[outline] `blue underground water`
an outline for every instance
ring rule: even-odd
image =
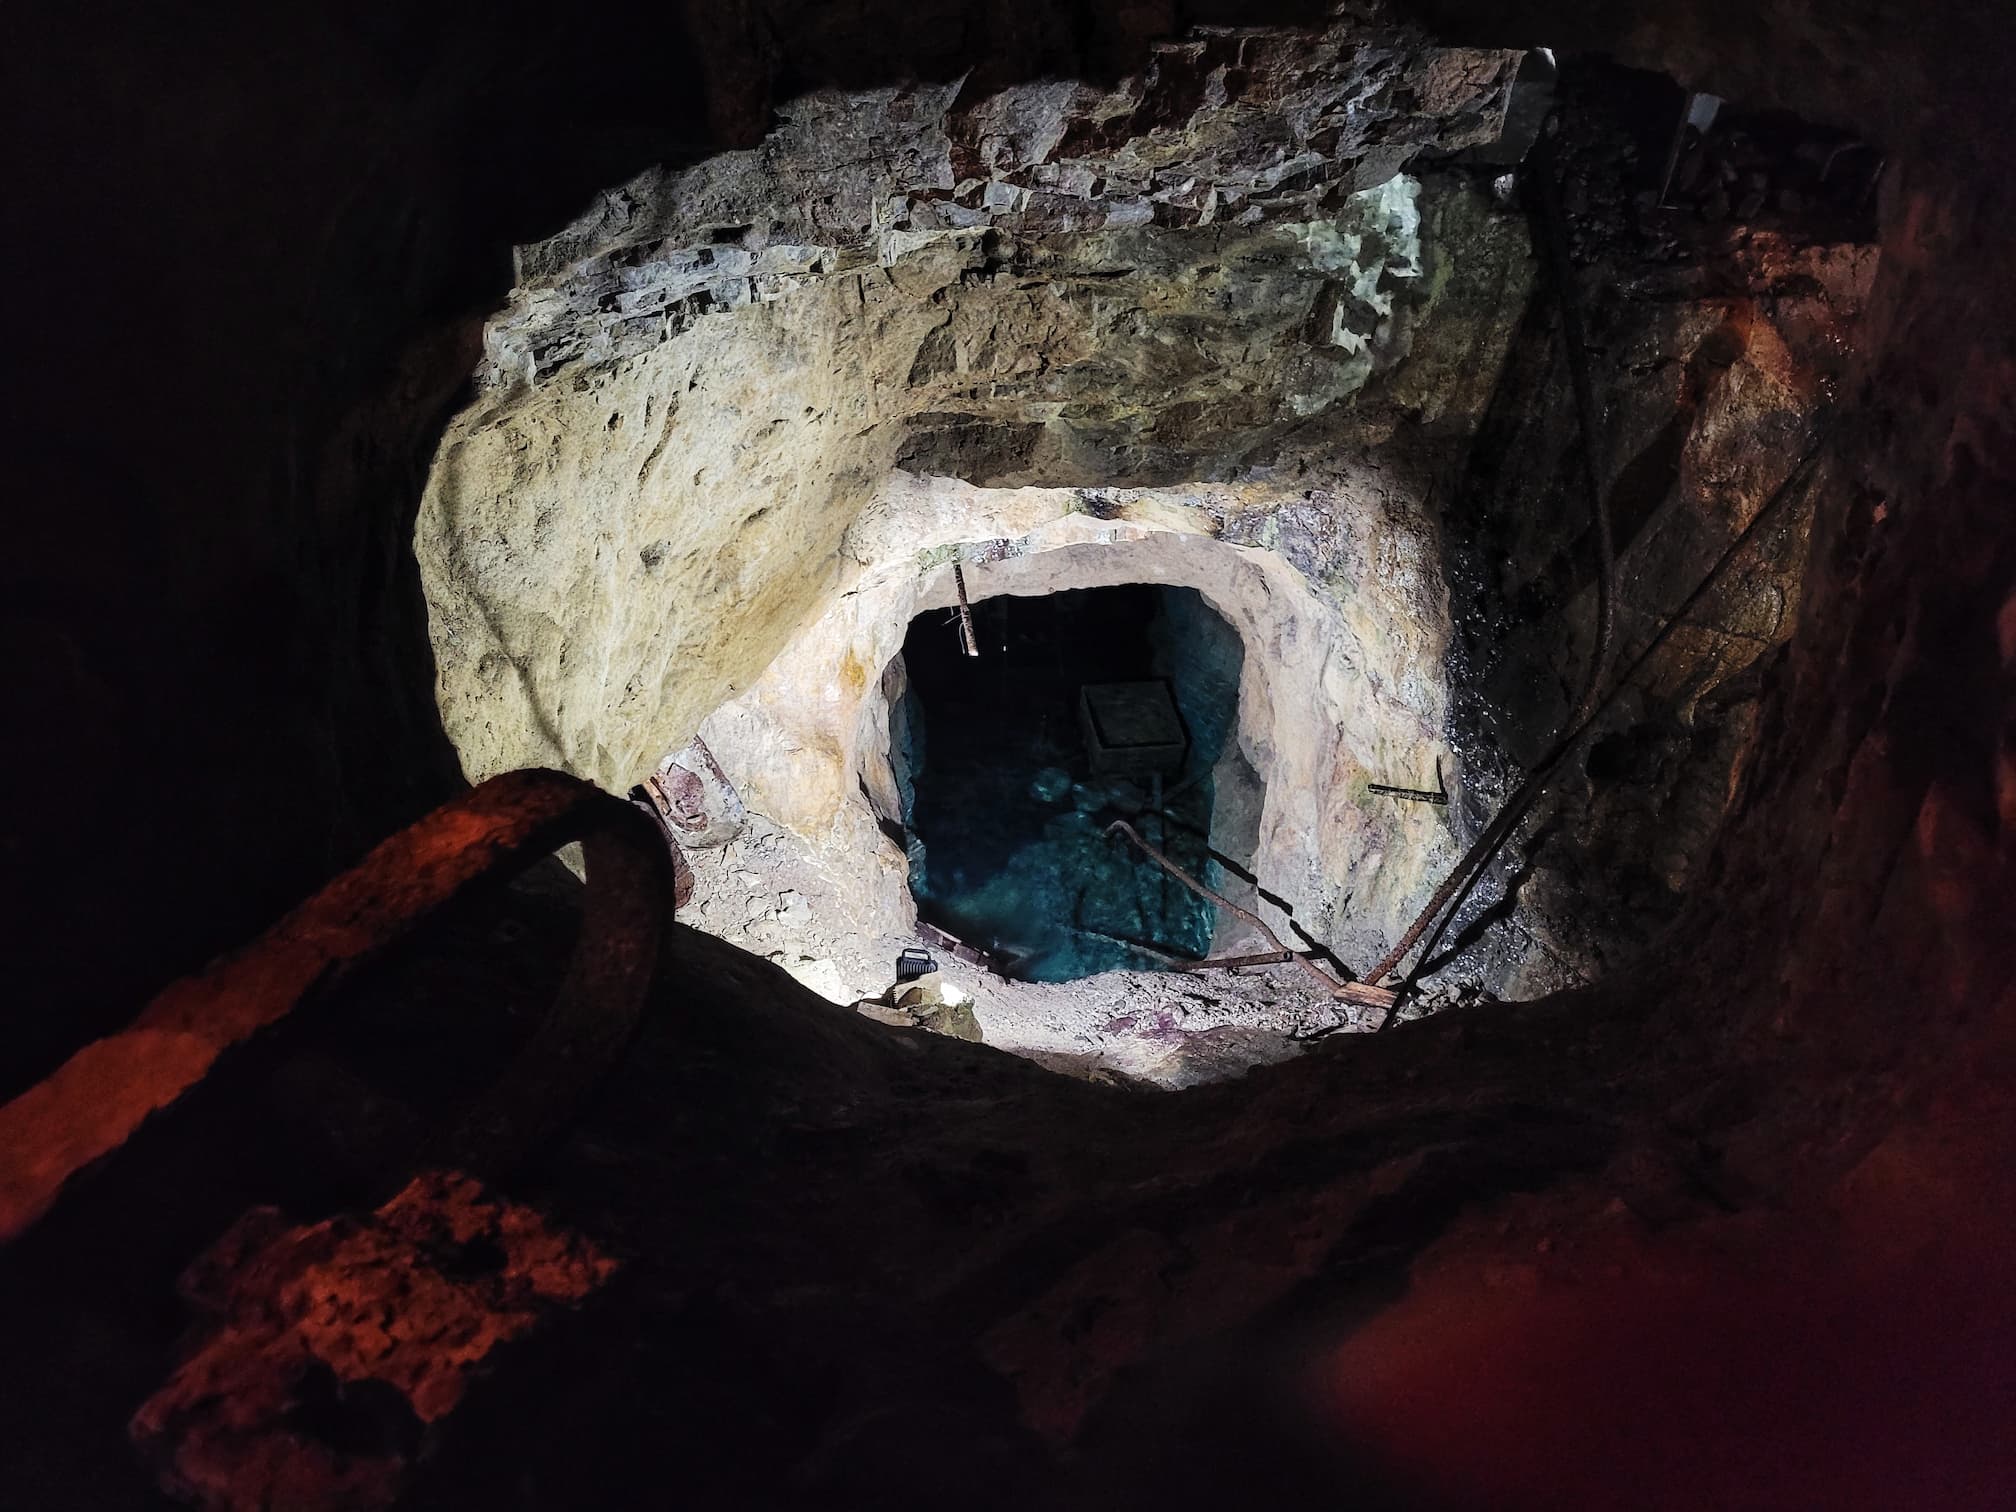
[[[973,606],[981,657],[961,655],[956,624],[941,612],[921,616],[909,629],[904,654],[909,687],[892,716],[892,740],[904,793],[913,891],[923,918],[1006,959],[1010,976],[1061,982],[1115,969],[1155,969],[1207,954],[1216,921],[1213,908],[1105,828],[1115,818],[1126,818],[1192,874],[1215,886],[1207,845],[1212,803],[1211,769],[1235,728],[1241,651],[1237,634],[1190,589],[1127,585],[1026,598],[1003,596]],[[1148,782],[1093,775],[1077,722],[1078,689],[1086,683],[1166,679],[1191,740],[1184,770],[1168,778],[1164,817],[1147,813]]]

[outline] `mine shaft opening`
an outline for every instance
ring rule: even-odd
[[[1025,596],[1001,595],[971,605],[971,646],[959,611],[930,611],[911,621],[902,650],[907,689],[891,706],[891,748],[909,839],[911,891],[924,921],[991,955],[1000,974],[1035,981],[1067,981],[1108,971],[1165,969],[1208,955],[1218,921],[1211,905],[1107,827],[1123,818],[1192,877],[1215,883],[1214,815],[1224,758],[1235,742],[1243,652],[1239,635],[1194,589],[1139,583]],[[1223,780],[1243,790],[1226,795],[1240,813],[1259,809],[1242,761],[1231,763]]]

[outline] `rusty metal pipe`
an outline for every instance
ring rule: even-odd
[[[558,771],[526,770],[492,778],[394,835],[249,945],[163,990],[128,1028],[86,1046],[40,1083],[0,1108],[0,1245],[15,1239],[46,1212],[78,1172],[122,1147],[151,1115],[173,1104],[208,1075],[223,1054],[333,986],[481,879],[522,869],[566,843],[580,840],[587,854],[588,886],[581,936],[551,1013],[497,1085],[441,1141],[432,1158],[479,1170],[495,1168],[550,1134],[637,1022],[674,904],[670,855],[657,828],[632,805]]]
[[[1124,820],[1115,820],[1107,827],[1106,834],[1121,833],[1167,873],[1193,892],[1253,926],[1273,949],[1288,956],[1307,974],[1321,984],[1327,995],[1336,998],[1344,996],[1347,985],[1332,978],[1304,957],[1293,954],[1258,915],[1232,902],[1199,881],[1173,862],[1159,849],[1148,842]]]

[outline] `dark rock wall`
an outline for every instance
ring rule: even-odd
[[[463,211],[457,143],[428,118],[406,48],[310,13],[233,26],[190,26],[159,10],[119,21],[54,7],[8,49],[12,212],[53,239],[8,239],[10,274],[25,290],[60,263],[74,296],[31,301],[16,323],[10,427],[21,464],[7,570],[5,656],[14,689],[4,811],[7,957],[18,980],[3,1034],[18,1071],[127,1016],[161,979],[260,927],[372,833],[443,791],[442,751],[415,667],[425,652],[413,570],[388,527],[416,495],[431,430],[473,358],[474,325],[455,323],[489,256]]]
[[[1976,1051],[1956,1055],[1954,1035],[1983,1047],[2008,1038],[2016,939],[2006,924],[2016,898],[2016,546],[2016,330],[2005,266],[2016,224],[2016,200],[2003,185],[1956,179],[1947,164],[1906,164],[1885,184],[1883,271],[1870,312],[1870,338],[1816,512],[1800,633],[1765,689],[1760,725],[1712,891],[1769,902],[1760,916],[1736,914],[1721,925],[1726,952],[1752,955],[1775,993],[1758,996],[1751,1025],[1766,1042],[1826,1043],[1840,1064],[1895,1078],[1949,1060],[1936,1074],[1982,1095]]]
[[[1729,111],[1661,205],[1658,194],[1682,92],[1659,77],[1582,59],[1565,68],[1558,93],[1563,128],[1549,155],[1563,209],[1572,285],[1596,403],[1598,468],[1614,541],[1616,612],[1608,674],[1614,679],[1681,613],[1681,623],[1599,723],[1580,761],[1514,843],[1452,932],[1444,989],[1471,978],[1520,997],[1617,968],[1666,928],[1701,875],[1750,736],[1765,672],[1796,630],[1812,495],[1775,496],[1836,411],[1877,264],[1872,153],[1821,129],[1784,124],[1769,150],[1743,148],[1744,170],[1730,170],[1744,203],[1732,207],[1712,166],[1751,137]],[[1550,272],[1530,299],[1460,474],[1447,484],[1443,526],[1457,619],[1454,726],[1470,804],[1495,805],[1552,744],[1581,694],[1597,653],[1597,560],[1559,300]],[[1772,511],[1705,596],[1691,595],[1768,504]],[[1838,170],[1831,185],[1811,184],[1831,153]]]

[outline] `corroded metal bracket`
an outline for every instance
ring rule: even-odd
[[[426,1162],[492,1173],[551,1135],[624,1042],[641,1013],[665,927],[673,915],[673,875],[665,840],[645,815],[587,783],[553,771],[527,770],[492,778],[383,842],[255,942],[165,989],[128,1028],[83,1048],[44,1081],[0,1108],[0,1245],[13,1240],[44,1214],[77,1172],[121,1147],[153,1113],[166,1108],[203,1080],[222,1054],[333,985],[483,878],[516,872],[572,840],[584,844],[588,884],[581,936],[551,1011],[498,1083],[422,1157]]]
[[[1295,952],[1283,950],[1207,958],[1184,962],[1178,969],[1189,972],[1196,972],[1213,969],[1232,969],[1286,963],[1294,958]]]
[[[1397,797],[1413,801],[1445,806],[1450,801],[1442,775],[1440,758],[1435,761],[1437,788],[1433,790],[1375,782],[1367,782],[1368,793]]]

